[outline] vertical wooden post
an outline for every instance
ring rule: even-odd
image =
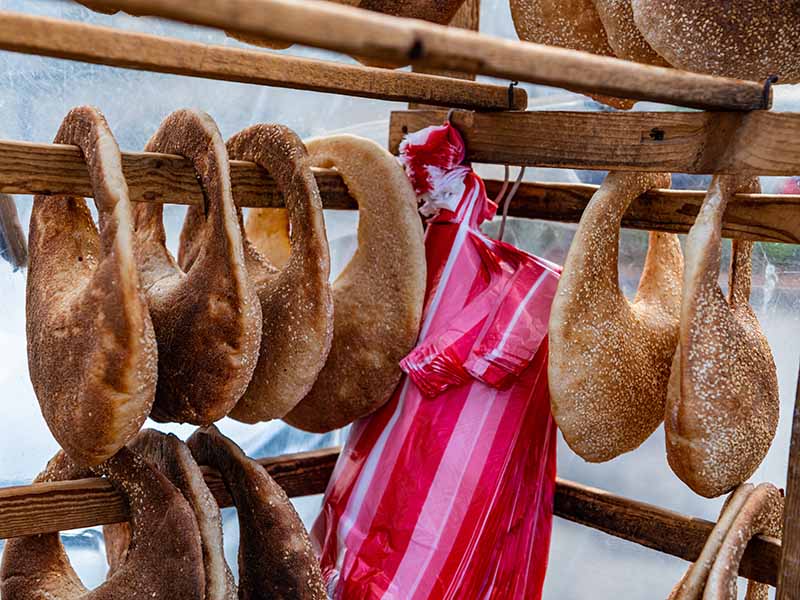
[[[793,421],[788,464],[782,544],[782,555],[776,600],[795,600],[800,599],[800,374],[793,413]]]
[[[466,0],[454,17],[450,24],[451,27],[455,27],[477,31],[479,30],[480,22],[480,0]],[[432,74],[462,79],[475,80],[475,75],[462,73],[451,71],[435,70],[415,66],[412,71],[420,73]],[[409,103],[409,109],[423,109],[432,108],[428,105],[415,103]]]

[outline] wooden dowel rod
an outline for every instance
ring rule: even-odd
[[[719,173],[746,173],[756,175],[800,175],[800,113],[776,113],[760,111],[749,113],[717,112],[653,112],[613,113],[537,111],[490,114],[456,111],[452,116],[452,122],[466,139],[467,159],[472,162],[583,169],[641,171],[702,174]],[[400,111],[392,113],[390,125],[390,148],[395,154],[405,134],[444,122],[447,112],[438,110]]]
[[[37,484],[0,489],[0,539],[109,524],[126,520],[128,516],[126,503],[106,479],[95,478],[72,481]],[[323,493],[339,454],[338,448],[321,450],[258,460],[291,497]],[[205,473],[210,489],[223,507],[232,505],[232,501],[226,490],[218,473],[205,468]]]
[[[762,84],[713,77],[646,65],[569,50],[510,40],[409,19],[401,19],[337,4],[309,0],[301,2],[290,0],[195,0],[189,3],[170,0],[93,0],[93,4],[106,9],[158,16],[194,24],[220,28],[264,39],[275,39],[392,62],[487,75],[565,88],[581,92],[592,92],[699,108],[722,110],[748,110],[764,108]]]
[[[485,110],[524,109],[528,103],[525,90],[515,90],[510,108],[507,87],[412,73],[294,57],[270,52],[211,45],[36,16],[0,11],[0,49],[126,68],[212,79],[339,94],[394,101],[411,102]]]
[[[748,194],[738,194],[729,202],[723,218],[723,236],[737,239],[800,244],[800,195]],[[659,190],[648,191],[631,204],[623,218],[622,225],[626,228],[677,233],[687,233],[693,224],[706,195],[705,191],[683,190]],[[578,222],[586,206],[598,187],[594,185],[532,182],[522,184],[509,207],[509,214],[516,217],[565,222]],[[486,184],[490,197],[497,197],[503,182],[487,179]]]
[[[0,140],[0,193],[93,196],[85,164],[77,147]],[[729,204],[724,218],[723,235],[733,238],[800,244],[800,195],[751,195],[739,194]],[[123,168],[133,201],[181,204],[201,204],[202,194],[190,163],[181,157],[170,155],[127,152],[122,155]],[[592,185],[531,182],[520,187],[510,207],[510,216],[565,222],[577,222],[597,187]],[[646,194],[632,204],[623,220],[623,227],[684,233],[692,226],[705,194],[701,191],[655,190]],[[283,207],[284,201],[274,181],[264,170],[249,162],[231,161],[233,188],[236,202],[242,207]],[[318,168],[315,172],[325,208],[352,210],[358,207],[336,171]],[[501,181],[486,180],[489,197],[496,197],[501,186]]]
[[[554,512],[558,516],[690,561],[696,559],[714,524],[704,520],[692,518],[657,507],[560,479],[557,483]],[[85,479],[76,481],[41,484],[0,489],[0,539],[11,537],[86,527],[122,521],[127,518],[127,509],[123,500],[106,480],[99,479]],[[291,497],[323,493],[333,470],[340,450],[332,448],[322,450],[258,460]],[[771,538],[757,537],[749,545],[740,567],[740,574],[774,585],[777,579],[777,567],[780,556],[780,541]],[[206,479],[220,506],[231,506],[231,499],[217,473],[205,468]]]

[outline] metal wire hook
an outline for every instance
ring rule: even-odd
[[[502,241],[504,237],[509,207],[511,201],[515,196],[520,186],[526,170],[526,167],[522,166],[519,172],[514,184],[509,193],[506,197],[503,204],[502,217],[497,240]]]

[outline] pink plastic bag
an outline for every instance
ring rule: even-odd
[[[423,202],[422,213],[432,217],[426,233],[428,289],[419,345],[400,364],[407,375],[383,409],[354,424],[325,496],[322,512],[312,531],[332,599],[533,599],[540,598],[549,552],[555,473],[555,427],[550,412],[547,379],[547,320],[559,273],[558,267],[484,235],[479,229],[480,222],[493,217],[497,207],[487,198],[482,180],[463,162],[465,145],[457,131],[448,124],[412,134],[401,147],[403,163]]]

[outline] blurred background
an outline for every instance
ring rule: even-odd
[[[256,122],[277,122],[291,127],[303,138],[339,132],[355,133],[386,144],[389,111],[407,108],[402,104],[134,71],[0,52],[0,138],[50,143],[68,109],[81,104],[94,104],[105,114],[122,150],[139,151],[166,115],[177,108],[194,107],[207,111],[217,122],[225,138]],[[687,566],[683,561],[556,519],[544,598],[650,599],[666,597]],[[25,337],[25,273],[0,260],[0,407],[0,486],[29,483],[58,448],[45,424],[28,378]],[[752,302],[770,343],[777,364],[782,406],[780,426],[772,448],[753,480],[785,484],[791,416],[798,370],[800,322],[800,252],[797,246],[759,243],[755,245]],[[559,476],[699,517],[715,520],[722,501],[699,498],[673,475],[666,462],[662,429],[637,450],[603,465],[589,465],[559,443]],[[244,46],[220,32],[152,19],[99,15],[67,0],[0,0],[0,8],[88,22],[230,46]],[[279,422],[248,426],[225,419],[220,426],[252,456],[261,457],[337,445],[343,442],[345,431],[320,436],[303,433]],[[511,219],[505,240],[548,259],[563,263],[575,226]],[[107,570],[101,531],[94,529],[63,534],[76,569],[90,588],[101,583]],[[326,211],[334,278],[354,251],[357,215],[349,212]],[[646,232],[624,231],[621,244],[620,279],[627,294],[635,292],[647,244]],[[531,110],[600,110],[604,108],[583,96],[527,84]],[[516,39],[507,0],[482,0],[482,32]],[[529,169],[525,179],[599,183],[604,173]],[[778,86],[775,110],[800,110],[800,86]],[[165,220],[170,246],[175,251],[185,207],[166,206]],[[238,532],[233,511],[225,510],[226,549],[231,567],[235,569]],[[800,193],[799,179],[763,178],[764,191]],[[316,516],[321,497],[300,498],[295,503],[308,526]],[[676,175],[673,187],[701,189],[709,183],[706,177]],[[350,58],[295,46],[286,53],[352,62]],[[27,232],[32,198],[17,196],[20,219]],[[477,167],[482,175],[502,179],[501,167]],[[193,427],[159,427],[186,437]],[[667,108],[640,102],[636,110],[662,110]],[[730,243],[725,242],[723,262],[729,257]],[[721,273],[721,281],[727,285],[727,272]]]

